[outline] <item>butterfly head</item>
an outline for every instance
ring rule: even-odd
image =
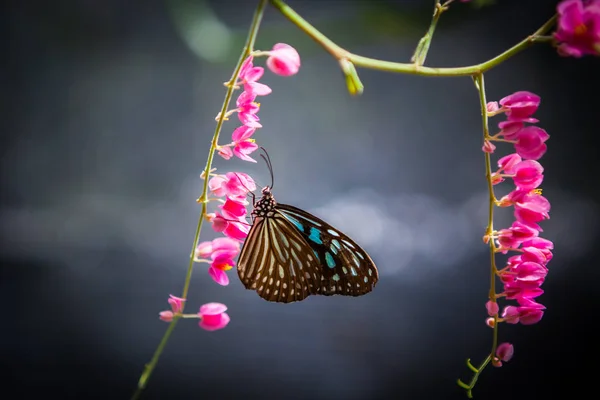
[[[271,217],[275,208],[276,202],[272,194],[270,186],[267,186],[262,189],[262,197],[258,200],[254,206],[252,213],[255,217]]]
[[[265,196],[270,196],[272,197],[271,191],[271,187],[269,186],[265,186],[262,190],[262,195]]]

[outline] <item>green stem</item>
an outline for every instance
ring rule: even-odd
[[[185,299],[188,295],[194,263],[194,254],[200,234],[205,216],[208,202],[207,197],[209,176],[221,129],[225,119],[225,115],[232,97],[235,88],[234,84],[237,80],[243,62],[248,56],[252,52],[258,31],[264,12],[267,0],[260,0],[253,17],[247,40],[244,47],[235,69],[227,86],[227,90],[215,130],[213,136],[204,173],[204,182],[201,196],[197,201],[202,204],[201,211],[194,236],[193,243],[183,289],[181,297]],[[155,351],[150,363],[147,364],[139,380],[137,389],[132,398],[137,399],[147,384],[150,377],[157,364],[162,353],[176,325],[179,318],[175,318],[169,326]]]
[[[384,71],[427,76],[471,76],[485,72],[518,53],[536,42],[537,37],[545,34],[555,25],[556,15],[541,26],[538,30],[498,56],[482,63],[470,66],[451,68],[440,68],[426,67],[412,63],[398,63],[360,56],[347,51],[328,38],[300,16],[282,0],[270,0],[271,5],[275,8],[306,34],[318,43],[337,60],[346,59],[356,66],[366,68]]]
[[[414,53],[410,61],[418,65],[423,65],[430,47],[431,42],[438,22],[441,15],[446,9],[444,6],[440,5],[440,0],[435,0],[434,10],[431,22],[427,32],[420,40]]]
[[[492,348],[490,352],[479,368],[474,369],[468,360],[469,367],[474,373],[470,383],[468,385],[459,380],[458,384],[462,387],[467,390],[467,396],[472,399],[472,391],[481,373],[493,358],[496,352],[498,332],[498,315],[496,314],[494,318]],[[491,157],[489,153],[484,152],[485,161],[486,177],[489,195],[488,216],[488,225],[486,229],[486,236],[492,236],[493,228],[494,206],[496,201],[492,180]],[[484,77],[482,73],[474,76],[475,84],[479,93],[480,104],[482,119],[483,140],[486,140],[489,136],[489,129]],[[495,255],[496,249],[494,239],[490,238],[489,242],[490,252],[490,282],[489,299],[495,302],[497,298],[495,290],[495,281],[497,270],[495,262]]]
[[[484,152],[486,173],[485,174],[487,182],[489,196],[488,213],[488,223],[486,231],[487,236],[491,236],[494,230],[493,226],[494,210],[496,199],[492,179],[491,157],[490,153]],[[475,75],[475,80],[479,95],[482,120],[482,128],[484,141],[489,135],[489,128],[487,110],[487,104],[484,78],[483,74]],[[489,239],[490,255],[490,281],[489,300],[495,302],[496,300],[495,282],[497,270],[495,260],[496,246],[493,238]],[[495,355],[497,344],[498,326],[497,313],[494,317],[493,336],[493,341],[492,345],[491,356]]]
[[[473,369],[470,364],[470,361],[468,361],[470,368],[474,373],[469,384],[465,384],[459,379],[457,384],[467,390],[467,397],[472,399],[472,391],[482,371],[484,370],[491,360],[491,355],[488,355],[486,358],[477,369]]]

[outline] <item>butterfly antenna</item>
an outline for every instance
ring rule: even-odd
[[[269,156],[267,152],[264,147],[261,146],[260,149],[261,148],[264,153],[265,154],[261,154],[261,156],[265,161],[269,170],[271,177],[271,183],[270,187],[272,190],[274,183],[274,175],[271,161]]]

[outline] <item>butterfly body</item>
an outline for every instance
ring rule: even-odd
[[[350,238],[322,220],[307,212],[293,206],[276,203],[269,186],[262,190],[262,197],[255,203],[252,213],[254,222],[241,251],[238,263],[238,274],[246,289],[254,290],[263,298],[269,301],[285,303],[302,300],[311,295],[335,295],[360,296],[370,292],[378,280],[377,268],[367,253]]]

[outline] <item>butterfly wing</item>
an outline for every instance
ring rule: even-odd
[[[263,298],[269,301],[286,303],[303,300],[310,294],[317,294],[321,291],[322,269],[310,246],[293,224],[279,212],[274,212],[273,217],[257,218],[254,223],[243,246],[238,261],[238,274],[246,289],[254,290]]]
[[[378,272],[374,263],[367,253],[349,237],[317,217],[307,212],[293,206],[278,203],[275,208],[285,219],[289,221],[309,246],[316,260],[311,262],[319,266],[311,269],[318,269],[321,273],[321,281],[316,291],[310,294],[361,296],[371,291],[378,280]],[[287,225],[285,230],[289,232]]]

